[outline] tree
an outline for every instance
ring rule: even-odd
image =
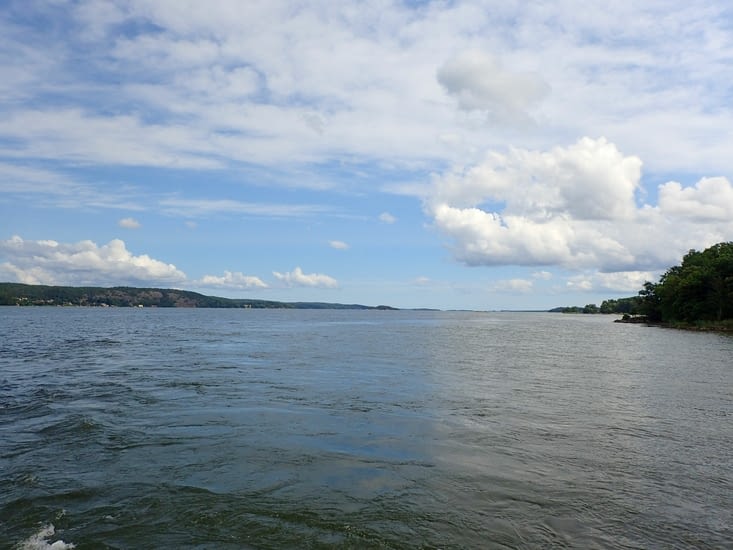
[[[634,296],[625,298],[604,300],[599,308],[600,313],[609,314],[617,313],[626,314],[632,314],[632,315],[640,313],[639,308],[640,308],[641,300],[639,296]]]
[[[642,300],[642,311],[653,321],[693,323],[699,321],[721,321],[733,318],[733,242],[724,242],[710,247],[701,252],[690,250],[683,258],[681,265],[669,268],[661,277],[658,284],[647,282],[639,293]]]
[[[662,316],[660,306],[660,300],[657,291],[658,285],[648,281],[644,283],[643,289],[639,291],[640,302],[639,309],[639,313],[647,317],[649,321],[658,322],[662,320]]]

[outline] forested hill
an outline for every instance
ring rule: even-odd
[[[397,309],[387,306],[372,307],[358,304],[346,304],[315,302],[284,302],[253,299],[233,299],[203,295],[195,292],[173,289],[122,287],[79,287],[31,285],[16,283],[0,283],[0,305],[43,306],[148,307],[228,308],[314,309]]]

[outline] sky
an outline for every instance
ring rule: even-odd
[[[728,0],[558,1],[376,1],[0,0],[0,281],[40,284],[182,288],[219,296],[291,301],[318,301],[448,309],[546,309],[635,295],[646,279],[654,281],[688,251],[733,239],[733,5]]]

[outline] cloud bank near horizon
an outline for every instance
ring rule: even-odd
[[[5,260],[0,265],[0,276],[9,276],[20,282],[28,284],[63,285],[104,285],[139,284],[151,282],[174,285],[180,284],[186,281],[186,275],[175,266],[152,258],[145,254],[136,256],[127,250],[124,240],[115,239],[104,245],[100,246],[89,240],[81,241],[77,243],[61,243],[51,240],[28,241],[14,235],[10,240],[0,241],[0,258]]]
[[[171,285],[179,289],[184,285],[194,288],[238,290],[266,289],[270,286],[258,277],[236,272],[225,271],[223,276],[205,275],[199,279],[191,279],[174,265],[152,258],[146,254],[135,255],[127,249],[125,242],[120,239],[114,239],[108,243],[100,246],[89,240],[73,243],[61,243],[51,240],[26,240],[14,235],[11,239],[0,241],[0,280],[11,280],[28,284],[72,286],[112,286],[137,285],[150,286]]]

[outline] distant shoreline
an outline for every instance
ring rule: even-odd
[[[13,306],[37,306],[41,307],[56,306],[113,307],[191,308],[243,309],[340,309],[363,310],[398,310],[399,308],[383,305],[374,306],[321,302],[288,302],[254,299],[236,299],[205,295],[191,291],[172,289],[121,286],[113,287],[90,287],[31,285],[20,283],[0,283],[0,305]]]

